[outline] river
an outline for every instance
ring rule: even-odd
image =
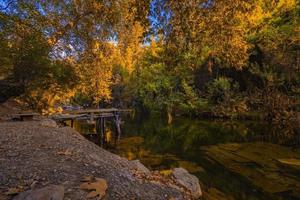
[[[100,134],[95,133],[94,125],[81,121],[76,121],[73,127],[90,140],[112,152],[131,160],[138,159],[147,167],[152,170],[158,170],[163,174],[168,174],[172,168],[183,167],[199,178],[205,199],[214,200],[259,200],[300,199],[300,149],[299,144],[300,138],[294,130],[289,130],[271,126],[262,122],[246,121],[207,121],[183,118],[176,118],[170,126],[163,118],[158,116],[149,118],[123,116],[122,134],[117,136],[114,130],[113,123],[107,122],[106,133],[102,140]]]

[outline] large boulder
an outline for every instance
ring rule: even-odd
[[[195,176],[191,174],[186,170],[182,168],[174,168],[172,172],[172,176],[173,176],[175,182],[190,191],[193,198],[195,199],[199,199],[202,195],[202,193],[198,178]]]
[[[63,200],[64,196],[64,188],[63,186],[53,185],[49,185],[49,186],[39,189],[35,189],[26,191],[21,193],[14,198],[13,200]]]
[[[40,125],[45,127],[56,128],[59,126],[57,124],[54,120],[50,119],[42,119],[44,120],[40,121]]]
[[[147,168],[138,160],[133,160],[131,161],[130,162],[131,166],[138,171],[143,173],[147,175],[150,175],[151,173],[151,171]]]

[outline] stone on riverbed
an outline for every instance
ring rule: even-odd
[[[39,189],[29,190],[19,194],[12,200],[63,200],[64,196],[64,188],[63,186],[53,185],[49,185],[49,186]]]
[[[288,199],[300,199],[300,184],[298,176],[300,169],[300,150],[298,146],[293,148],[276,144],[256,142],[257,143],[245,143],[239,144],[233,143],[221,144],[204,147],[201,148],[211,160],[215,161],[231,171],[247,179],[250,183],[266,193],[272,194],[276,196],[280,194],[286,195]]]
[[[172,174],[176,183],[181,185],[190,191],[193,198],[195,199],[199,199],[202,195],[202,193],[198,178],[195,176],[191,174],[186,170],[182,168],[174,168],[172,172]]]

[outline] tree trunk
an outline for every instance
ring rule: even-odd
[[[168,120],[168,124],[171,124],[173,120],[172,113],[173,112],[169,109],[168,108],[167,114]]]

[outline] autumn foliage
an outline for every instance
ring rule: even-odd
[[[127,107],[134,107],[144,111],[168,113],[169,117],[175,114],[199,115],[203,111],[215,111],[214,107],[222,106],[228,108],[225,113],[247,112],[251,110],[268,110],[269,108],[264,101],[265,97],[258,96],[270,87],[293,101],[299,98],[300,34],[300,6],[298,0],[256,0],[252,1],[242,0],[184,0],[180,1],[160,0],[140,1],[136,0],[104,1],[90,0],[56,1],[22,0],[2,3],[0,13],[0,77],[2,81],[17,85],[22,89],[21,99],[30,106],[46,113],[57,112],[63,104],[87,104],[96,106],[100,102],[106,102],[112,106]]]

